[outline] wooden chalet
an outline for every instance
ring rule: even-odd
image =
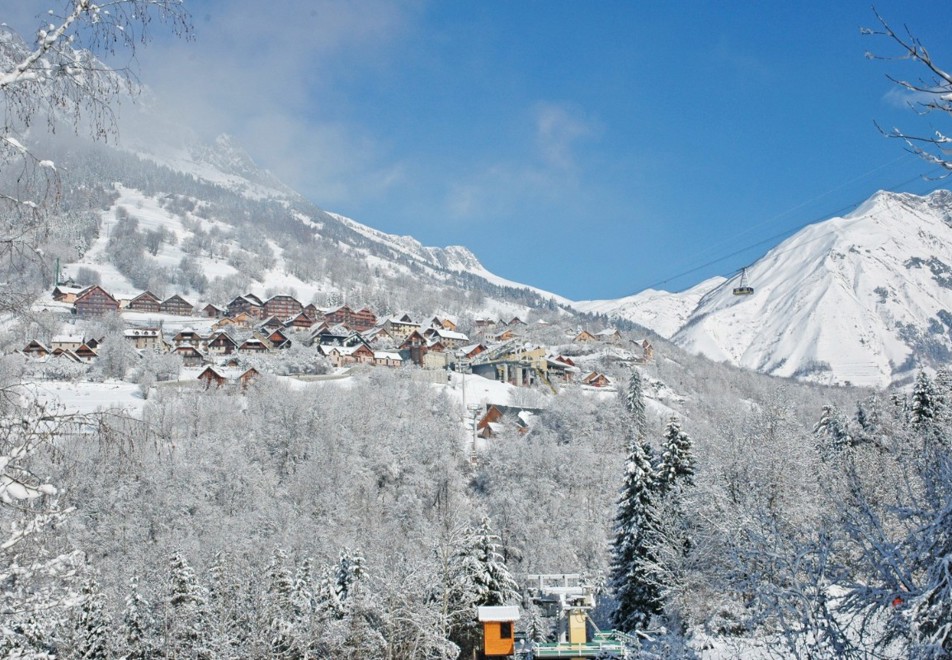
[[[612,343],[620,343],[623,339],[619,330],[615,328],[607,328],[594,334],[598,341]]]
[[[106,291],[100,285],[93,285],[83,290],[77,297],[74,302],[74,313],[78,316],[82,317],[99,316],[111,313],[118,313],[120,306],[119,301]]]
[[[611,383],[610,379],[604,374],[597,372],[591,372],[582,379],[582,384],[597,388],[606,387],[612,384]]]
[[[161,302],[160,307],[160,311],[165,314],[180,316],[192,316],[194,311],[193,305],[178,295],[174,295],[166,300]]]
[[[365,331],[375,326],[377,322],[377,318],[373,311],[366,307],[354,312],[348,305],[343,305],[324,313],[324,320],[330,325],[344,325],[349,328],[356,331],[361,332]]]
[[[129,301],[126,309],[130,311],[153,313],[159,313],[161,310],[161,303],[158,297],[153,294],[149,291],[145,291]]]
[[[286,320],[302,312],[304,306],[299,301],[292,296],[284,294],[273,296],[263,303],[262,308],[262,314],[265,316],[272,316]]]
[[[172,342],[173,346],[177,348],[183,346],[190,346],[198,348],[203,344],[204,339],[198,332],[191,328],[185,328],[174,335]]]
[[[640,362],[645,363],[652,361],[654,354],[654,350],[653,346],[649,340],[646,338],[640,341],[634,341],[633,343],[642,349],[642,356]]]
[[[249,328],[253,325],[256,318],[247,312],[240,312],[233,316],[227,316],[219,320],[211,326],[213,330],[220,330],[228,327]]]
[[[506,324],[510,327],[523,326],[527,326],[526,322],[518,317],[514,317]]]
[[[458,325],[457,320],[448,316],[444,317],[434,316],[430,322],[431,327],[439,327],[452,332],[457,331]]]
[[[252,294],[246,294],[243,296],[238,296],[228,303],[226,308],[228,317],[235,317],[241,313],[245,313],[254,318],[261,318],[262,314],[262,304],[260,300]]]
[[[486,331],[496,327],[497,321],[494,319],[486,317],[479,317],[474,320],[474,325],[476,329],[482,331]]]
[[[313,319],[318,320],[322,316],[322,312],[312,303],[310,303],[303,308],[302,312],[306,314]]]
[[[322,346],[320,350],[332,363],[336,367],[340,367],[352,364],[375,364],[375,358],[374,351],[362,343],[355,346]]]
[[[290,339],[285,334],[281,329],[274,329],[271,333],[267,335],[267,339],[273,348],[278,349],[285,349],[290,347],[292,343]]]
[[[257,337],[250,337],[243,342],[238,348],[238,351],[244,353],[260,353],[269,351],[269,346],[261,339]]]
[[[84,288],[64,285],[57,285],[52,292],[52,297],[54,301],[67,303],[70,304],[74,303],[77,298],[84,290]]]
[[[303,311],[302,311],[286,321],[284,326],[293,332],[300,332],[308,330],[317,323],[315,319]]]
[[[469,337],[465,334],[440,328],[435,328],[431,327],[424,332],[424,336],[431,340],[435,339],[441,342],[446,348],[453,349],[464,345],[469,341]]]
[[[597,341],[596,337],[591,333],[584,329],[579,332],[576,335],[573,339],[573,342],[578,343],[589,343]]]
[[[284,321],[280,318],[276,316],[271,316],[267,318],[257,326],[258,330],[265,332],[270,332],[277,329],[283,329],[285,325]]]
[[[27,356],[35,359],[44,358],[51,354],[53,352],[46,346],[37,340],[31,340],[22,351]]]
[[[184,366],[187,367],[195,367],[200,366],[206,362],[204,356],[196,347],[189,345],[183,345],[175,348],[172,352],[181,358]]]
[[[83,344],[72,352],[81,360],[88,363],[95,361],[98,356],[94,349],[86,344]]]
[[[478,343],[460,347],[457,352],[457,353],[460,358],[469,360],[486,351],[487,347],[483,343]]]
[[[572,382],[576,376],[581,372],[570,360],[561,356],[547,358],[546,373],[550,381],[560,381],[564,383]]]
[[[197,378],[204,383],[204,389],[209,389],[213,387],[219,388],[227,383],[227,378],[218,371],[212,366],[207,366]]]
[[[225,316],[227,312],[225,309],[210,303],[201,308],[201,315],[208,318],[221,318]]]
[[[238,383],[241,389],[244,390],[255,382],[259,378],[260,374],[253,366],[242,373],[238,378]]]
[[[482,438],[493,438],[507,429],[511,429],[520,434],[526,434],[530,429],[529,422],[534,415],[538,414],[542,410],[506,406],[495,404],[486,404],[486,411],[477,422],[477,435]]]
[[[207,344],[207,352],[211,354],[220,355],[228,355],[234,353],[238,348],[238,344],[231,336],[224,332],[219,332],[211,337]]]
[[[159,328],[126,328],[123,333],[125,339],[133,344],[136,349],[150,349],[158,351],[163,351],[167,349],[167,346]]]
[[[76,355],[74,351],[66,349],[53,349],[51,356],[55,359],[64,359],[76,363],[83,363],[82,359]]]
[[[515,334],[512,330],[507,328],[496,334],[491,337],[492,340],[496,342],[502,342],[509,341],[515,338]]]

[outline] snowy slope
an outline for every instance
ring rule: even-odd
[[[952,349],[952,192],[938,191],[927,197],[879,192],[849,216],[809,226],[772,250],[747,271],[756,294],[746,297],[731,295],[737,280],[725,283],[702,298],[685,325],[674,336],[674,342],[692,352],[778,376],[790,376],[822,383],[850,383],[869,386],[886,385],[908,378],[914,367],[947,363]]]
[[[604,314],[612,318],[624,318],[650,329],[666,338],[670,338],[685,324],[703,296],[724,282],[724,278],[716,277],[705,281],[683,292],[674,293],[661,290],[647,289],[631,296],[615,300],[578,301],[571,305],[580,311],[597,314]]]

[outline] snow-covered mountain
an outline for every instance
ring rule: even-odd
[[[597,307],[601,312],[620,315],[649,326],[691,352],[770,374],[819,382],[879,386],[905,381],[918,367],[947,364],[952,354],[952,192],[941,190],[926,196],[879,192],[848,216],[808,226],[766,254],[748,270],[749,281],[756,291],[752,296],[733,296],[736,279],[719,283],[698,299],[698,287],[681,294],[651,294],[671,311],[652,317],[644,312],[645,294]],[[683,310],[693,308],[686,318]]]
[[[581,301],[573,303],[573,307],[584,312],[624,318],[650,329],[662,336],[669,339],[682,327],[686,324],[702,297],[725,281],[724,277],[713,277],[683,292],[675,293],[662,290],[650,289],[616,300]]]

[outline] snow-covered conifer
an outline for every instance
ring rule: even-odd
[[[207,592],[198,581],[194,571],[180,550],[175,550],[169,558],[169,582],[167,600],[167,606],[165,610],[167,636],[166,647],[173,656],[184,655],[199,658],[212,657],[209,640]]]
[[[927,536],[931,538],[926,555],[932,562],[926,573],[924,587],[921,594],[911,602],[909,613],[910,624],[916,657],[935,659],[952,657],[952,502],[951,500],[927,531]]]
[[[618,501],[612,557],[610,585],[617,599],[617,608],[613,615],[614,624],[622,630],[631,631],[644,627],[652,615],[660,612],[660,596],[657,586],[650,576],[648,566],[652,561],[649,545],[651,530],[657,526],[652,494],[655,487],[655,475],[648,448],[632,438],[629,443],[623,488]]]
[[[930,425],[934,422],[937,416],[937,394],[932,381],[924,371],[919,371],[911,396],[910,409],[910,421],[915,428],[921,429]]]
[[[646,431],[647,425],[646,408],[643,393],[642,378],[638,369],[633,369],[630,377],[627,391],[625,401],[626,408],[631,415],[634,435],[640,442]]]
[[[104,598],[94,579],[90,578],[84,582],[81,593],[82,602],[78,609],[75,622],[73,651],[78,658],[93,660],[105,660],[111,657],[111,624],[105,610]]]
[[[121,656],[129,660],[145,660],[154,656],[154,641],[152,637],[154,624],[150,611],[150,605],[139,592],[137,576],[130,580],[129,592],[125,600],[125,605],[120,626],[118,644]]]
[[[656,470],[655,488],[659,493],[664,494],[670,491],[677,485],[687,486],[692,484],[695,472],[694,465],[695,461],[692,450],[692,441],[689,435],[682,430],[680,421],[676,416],[672,416],[669,420],[663,436],[660,461]]]
[[[820,418],[813,430],[819,455],[824,460],[829,460],[837,456],[844,450],[853,444],[853,440],[850,434],[847,422],[837,408],[832,405],[825,405],[822,410]]]

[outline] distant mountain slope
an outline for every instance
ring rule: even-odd
[[[596,314],[603,314],[611,318],[622,318],[636,323],[652,330],[665,338],[670,338],[685,324],[703,296],[726,280],[722,277],[714,277],[680,293],[673,293],[661,290],[647,289],[637,294],[616,300],[581,301],[573,303],[573,307],[581,311]]]
[[[952,193],[942,190],[925,197],[879,192],[849,216],[811,225],[772,250],[747,271],[756,294],[748,297],[731,295],[734,283],[726,283],[703,297],[685,325],[674,336],[674,342],[692,352],[777,376],[791,376],[817,382],[886,385],[909,378],[914,368],[947,364],[952,353]]]

